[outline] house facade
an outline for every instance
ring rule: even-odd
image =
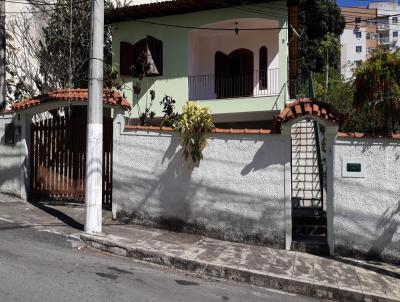
[[[136,5],[131,7],[115,10],[108,14],[107,21],[113,25],[113,63],[119,65],[119,79],[125,83],[125,94],[133,106],[132,118],[137,117],[136,109],[150,100],[149,91],[154,90],[156,97],[151,109],[156,113],[156,119],[163,116],[162,107],[159,102],[165,94],[176,99],[176,109],[180,110],[186,101],[195,101],[210,108],[215,123],[221,123],[265,121],[271,120],[284,106],[288,98],[288,7],[286,1],[254,1],[258,4],[239,6],[237,1],[223,1],[219,4],[212,1],[202,1],[195,7],[187,5],[185,1],[179,0]],[[144,52],[148,54],[150,69],[146,77],[140,81],[141,93],[137,97],[132,88],[138,81],[134,71],[139,55]]]

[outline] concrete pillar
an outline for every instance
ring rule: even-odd
[[[292,240],[292,201],[291,178],[291,126],[284,126],[281,130],[282,139],[285,144],[285,149],[287,153],[287,161],[283,168],[284,170],[284,213],[285,235],[285,249],[290,251]]]
[[[279,90],[285,85],[277,103],[278,107],[278,110],[282,110],[284,108],[285,104],[288,99],[288,88],[287,84],[288,76],[288,29],[281,29],[279,32],[279,39],[278,43],[279,47]],[[287,28],[288,24],[287,20],[280,20],[279,23],[279,27],[283,28]]]
[[[333,188],[334,180],[334,145],[338,131],[338,126],[330,126],[326,127],[325,136],[327,152],[326,158],[327,162],[327,193],[326,199],[327,221],[327,237],[330,253],[330,255],[334,255],[334,246],[335,242],[334,233],[334,217],[335,213],[334,196],[335,193]]]
[[[20,148],[21,163],[20,186],[20,196],[22,200],[28,201],[30,194],[30,186],[31,168],[30,155],[31,137],[31,133],[32,115],[29,113],[18,113],[15,118],[16,131],[18,132],[15,134],[20,136],[19,140]]]
[[[112,183],[113,181],[112,200],[112,211],[113,219],[117,219],[118,205],[118,196],[117,191],[115,187],[117,185],[120,178],[118,173],[119,171],[118,167],[119,157],[119,139],[122,132],[125,126],[124,110],[121,108],[116,108],[113,112],[113,155],[112,162],[113,172],[113,176]]]

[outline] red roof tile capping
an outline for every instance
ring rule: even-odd
[[[210,10],[243,5],[243,0],[171,0],[169,1],[160,1],[144,4],[134,5],[113,9],[106,13],[105,20],[107,24],[154,17],[183,14],[186,13],[191,13],[206,10]],[[252,3],[260,3],[271,2],[274,0],[252,0]]]
[[[27,99],[17,102],[12,105],[12,109],[16,111],[39,105],[47,102],[60,101],[73,101],[88,102],[88,89],[64,89],[50,92],[33,98]],[[104,105],[105,104],[113,106],[120,106],[127,110],[131,109],[129,102],[119,93],[115,91],[108,89],[104,89],[103,96]]]
[[[328,120],[335,123],[341,123],[344,119],[344,115],[335,110],[330,104],[325,103],[310,99],[303,98],[305,99],[299,99],[291,103],[287,104],[281,113],[274,118],[280,123],[285,123],[289,121],[298,117],[309,115],[314,115],[320,118]]]
[[[387,138],[400,139],[400,133],[386,134],[380,134],[382,135],[376,134],[360,133],[356,132],[352,133],[343,132],[339,132],[338,135],[338,137],[349,138]]]
[[[214,128],[211,133],[237,134],[273,134],[275,133],[271,130],[267,129],[228,129]],[[159,131],[170,132],[175,131],[172,127],[167,127],[147,126],[132,125],[128,125],[124,127],[127,130],[139,130],[148,131],[161,132]]]

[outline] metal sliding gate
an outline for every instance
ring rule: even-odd
[[[66,113],[65,116],[60,116],[54,113],[53,118],[46,119],[32,124],[31,129],[31,199],[35,201],[42,200],[58,200],[78,202],[84,202],[86,156],[86,139],[87,119],[86,108],[74,108],[71,114]],[[112,156],[113,134],[113,119],[105,117],[104,122],[103,163],[103,207],[111,209],[112,201]]]

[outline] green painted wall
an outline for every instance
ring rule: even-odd
[[[147,92],[152,89],[156,91],[156,98],[152,107],[158,116],[162,116],[160,101],[165,94],[172,96],[177,102],[176,107],[179,111],[188,99],[188,35],[191,30],[150,24],[137,21],[128,21],[113,25],[113,63],[119,64],[119,50],[121,41],[129,42],[133,44],[149,35],[163,41],[163,48],[164,74],[160,77],[146,78],[141,84],[143,92]],[[285,29],[278,29],[279,33],[279,75],[280,88],[287,80],[287,15],[286,0],[263,4],[237,7],[157,18],[150,19],[154,22],[195,27],[199,27],[212,23],[235,19],[248,18],[263,18],[278,21],[280,26]],[[286,97],[285,90],[277,101],[277,96],[271,97],[260,97],[220,100],[198,101],[203,105],[208,106],[213,114],[246,112],[271,110],[276,101],[279,109],[283,109]],[[133,78],[128,77],[121,77],[129,88],[124,90],[125,96],[133,103],[132,118],[137,118],[137,100],[131,90]],[[149,93],[141,93],[139,104],[143,109],[146,102],[150,101]]]

